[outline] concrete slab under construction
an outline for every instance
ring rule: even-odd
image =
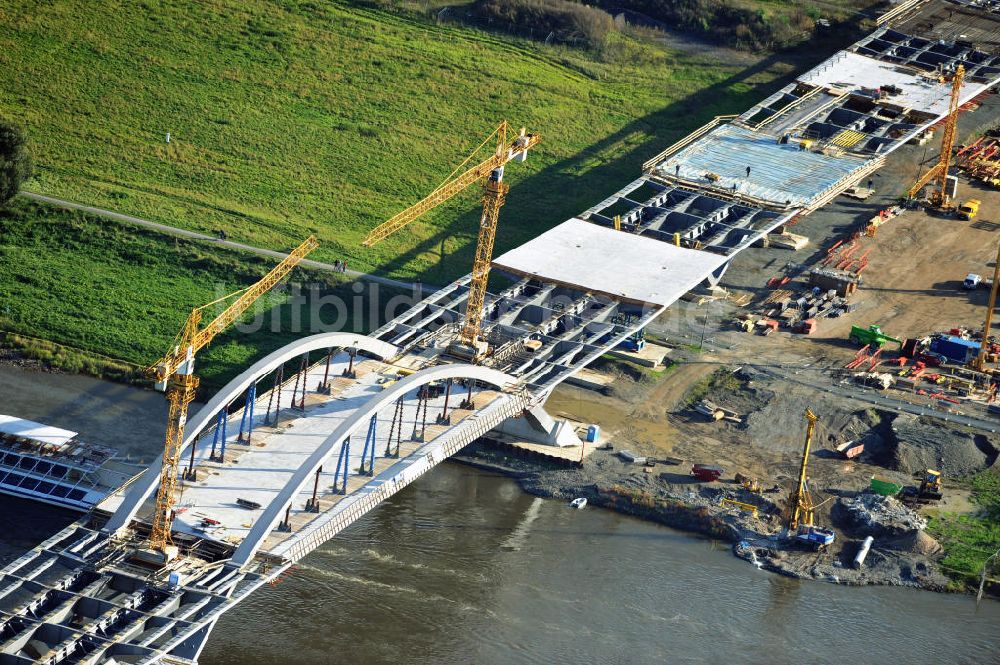
[[[776,212],[743,200],[732,200],[695,191],[647,176],[643,176],[581,214],[580,219],[609,228],[614,227],[616,216],[621,230],[675,245],[678,239],[682,247],[702,249],[731,256],[751,245],[762,235],[787,222],[794,212]]]
[[[704,280],[728,260],[724,256],[680,247],[629,233],[618,231],[573,218],[557,226],[531,241],[508,252],[493,261],[494,267],[516,275],[537,278],[547,282],[576,288],[622,301],[667,306]]]
[[[1000,53],[1000,28],[996,20],[996,10],[1000,8],[1000,4],[994,0],[978,0],[974,2],[957,3],[946,0],[931,0],[927,2],[916,3],[909,11],[904,11],[891,21],[893,29],[906,33],[918,34],[927,39],[948,41],[963,40],[976,44],[977,49],[991,53]]]
[[[849,155],[829,155],[802,149],[798,143],[780,144],[773,137],[734,125],[724,125],[716,128],[696,142],[686,147],[657,166],[656,170],[667,177],[675,177],[683,181],[712,186],[721,190],[787,207],[807,207],[841,182],[850,181],[852,173],[859,172],[866,165],[865,159]]]
[[[950,84],[925,75],[914,69],[853,52],[843,51],[825,61],[799,78],[801,82],[826,88],[835,88],[843,91],[882,90],[886,96],[885,101],[906,109],[916,109],[938,115],[947,114],[951,89]],[[982,93],[989,86],[966,79],[962,88],[962,99],[969,99]]]

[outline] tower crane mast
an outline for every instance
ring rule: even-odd
[[[441,185],[419,202],[394,216],[371,231],[363,242],[363,246],[372,246],[452,197],[475,182],[483,182],[484,191],[482,199],[483,209],[479,227],[468,300],[460,337],[461,345],[450,347],[459,354],[475,361],[483,355],[486,345],[480,339],[484,306],[500,209],[503,205],[509,187],[503,180],[505,165],[512,160],[525,161],[528,150],[539,144],[540,136],[527,133],[523,127],[513,139],[507,139],[511,128],[504,120],[497,128]],[[459,173],[494,136],[496,140],[495,152],[490,157]]]
[[[176,554],[176,550],[171,551],[171,530],[180,455],[189,404],[194,398],[200,381],[194,373],[194,360],[196,353],[237,320],[261,297],[286,276],[308,254],[319,245],[315,236],[310,236],[265,276],[252,286],[192,310],[170,351],[158,361],[146,369],[146,374],[155,381],[156,390],[165,391],[168,402],[168,418],[160,480],[149,541],[150,548],[167,559]],[[236,299],[204,327],[200,327],[203,313],[207,308],[232,298]]]
[[[939,161],[919,179],[910,189],[907,194],[907,198],[912,198],[929,182],[936,181],[937,186],[931,197],[931,203],[937,207],[946,207],[951,199],[947,192],[947,178],[956,135],[960,95],[965,73],[964,65],[959,64],[951,78],[952,86],[950,96],[949,111],[946,117],[942,137]]]

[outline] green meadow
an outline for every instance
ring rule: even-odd
[[[478,193],[469,191],[376,248],[363,249],[359,242],[371,228],[431,190],[504,119],[542,135],[542,143],[526,163],[507,168],[511,191],[503,216],[497,250],[512,247],[594,204],[638,175],[641,162],[717,114],[740,112],[777,87],[777,79],[802,66],[802,54],[757,60],[708,47],[698,52],[674,52],[654,41],[616,32],[596,51],[553,46],[344,2],[233,0],[88,2],[27,0],[0,7],[0,115],[23,125],[29,135],[38,170],[28,189],[203,232],[224,229],[231,239],[273,248],[291,247],[311,232],[320,237],[319,259],[347,258],[353,267],[440,284],[466,272],[471,261]]]

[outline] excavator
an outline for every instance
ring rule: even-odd
[[[941,500],[943,497],[941,477],[941,473],[934,469],[926,469],[925,474],[918,489],[918,498],[922,500],[933,501]]]
[[[832,530],[819,527],[814,524],[814,503],[808,486],[807,469],[809,456],[816,423],[819,418],[808,408],[805,413],[807,421],[807,428],[798,482],[790,497],[788,531],[798,541],[809,545],[816,550],[821,550],[834,542],[835,535]]]
[[[904,501],[909,504],[913,504],[940,501],[943,497],[943,490],[942,485],[941,472],[937,470],[928,468],[924,471],[919,487],[909,486],[904,489],[902,497]]]

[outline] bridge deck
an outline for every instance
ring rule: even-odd
[[[355,364],[356,380],[340,376],[347,365],[345,358],[331,362],[331,395],[313,392],[325,376],[324,362],[309,368],[305,383],[307,387],[305,410],[291,407],[295,382],[292,378],[270,394],[264,394],[256,400],[253,435],[250,443],[238,441],[239,414],[230,415],[224,461],[212,458],[213,436],[204,436],[195,453],[196,481],[182,480],[173,529],[202,538],[238,545],[247,535],[261,511],[244,508],[237,503],[238,498],[267,507],[311,453],[349,416],[399,377],[398,368],[370,359]],[[421,447],[450,428],[435,422],[444,405],[444,395],[427,399],[425,432],[416,394],[414,390],[403,399],[402,417],[392,433],[393,412],[379,413],[374,440],[374,474],[359,475],[366,436],[355,436],[349,446],[347,496]],[[335,479],[335,458],[320,472],[317,490],[319,512],[326,512],[343,499],[343,472]],[[300,495],[290,514],[291,531],[272,531],[263,548],[266,552],[317,517],[317,512],[306,510],[306,502],[312,498],[312,483]],[[448,409],[452,427],[471,415],[474,410],[457,408],[465,396],[464,389],[455,384]],[[264,424],[269,400],[277,401],[279,391],[283,408],[279,418],[270,425]],[[485,407],[500,394],[492,390],[478,390],[473,399],[475,407]],[[106,510],[115,510],[125,496],[120,493],[100,506]],[[393,456],[385,456],[389,446]],[[400,436],[398,456],[395,449]],[[371,463],[371,451],[365,464]]]

